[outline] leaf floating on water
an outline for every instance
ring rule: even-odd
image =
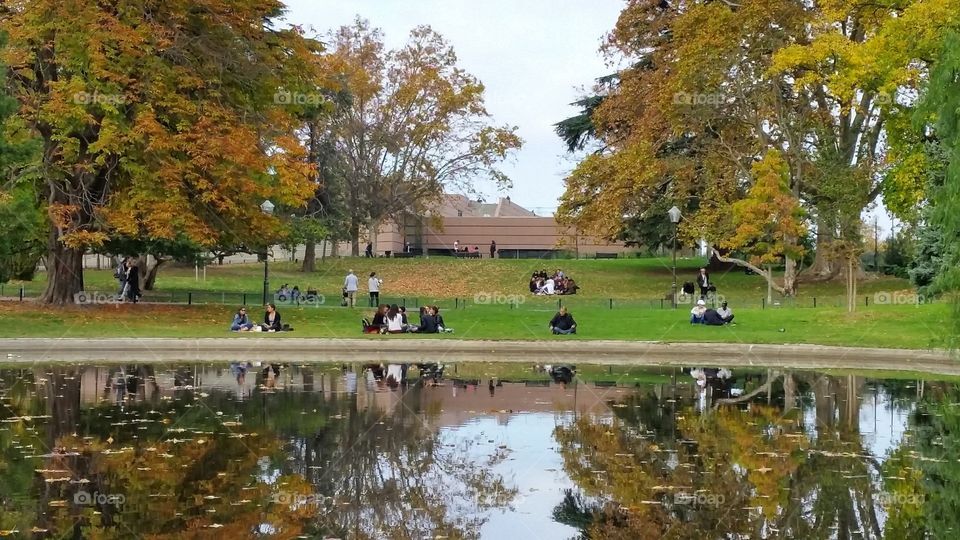
[[[65,482],[70,480],[71,479],[68,475],[68,477],[52,478],[46,478],[45,481],[46,483]]]
[[[66,507],[69,503],[65,500],[53,500],[48,503],[48,506],[55,507]]]
[[[218,523],[215,523],[210,525],[206,526],[209,528],[219,528],[223,527],[223,525]]]
[[[18,529],[12,529],[10,530],[0,530],[0,537],[5,537],[20,533]]]

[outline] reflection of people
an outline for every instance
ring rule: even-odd
[[[690,324],[702,324],[704,321],[704,316],[707,310],[706,305],[704,300],[699,299],[696,304],[691,310],[691,315]]]
[[[576,323],[571,314],[569,314],[566,307],[562,306],[549,323],[549,327],[553,334],[576,334]]]
[[[254,325],[249,318],[245,307],[241,307],[234,315],[230,328],[231,331],[236,332],[251,331]]]

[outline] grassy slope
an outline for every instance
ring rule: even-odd
[[[454,334],[428,336],[432,339],[520,339],[569,340],[610,339],[685,342],[772,343],[801,343],[892,348],[927,348],[943,346],[944,329],[950,315],[949,306],[936,304],[920,306],[871,306],[851,315],[834,308],[802,309],[737,309],[737,327],[709,327],[688,324],[686,310],[580,308],[572,310],[580,330],[579,335],[558,337],[547,334],[546,325],[554,310],[512,310],[504,306],[471,306],[464,309],[444,309],[446,323],[457,330]],[[231,314],[230,308],[223,306],[110,305],[77,307],[60,310],[29,305],[29,314],[24,316],[21,303],[2,303],[0,307],[0,337],[224,337]],[[370,314],[368,309],[286,307],[281,311],[284,320],[297,330],[289,334],[266,334],[279,339],[290,337],[361,337],[359,319]],[[375,336],[364,336],[369,339],[405,339],[410,336]],[[255,309],[254,319],[263,317]]]
[[[527,295],[530,273],[536,270],[561,268],[576,279],[582,290],[574,301],[595,300],[597,305],[609,298],[659,304],[659,299],[669,292],[672,280],[671,260],[664,258],[597,260],[456,260],[446,257],[434,257],[427,259],[331,259],[318,265],[318,272],[306,274],[297,271],[298,265],[289,262],[271,263],[271,288],[276,289],[282,284],[299,285],[302,291],[313,285],[327,297],[338,297],[344,274],[352,267],[362,278],[375,270],[384,281],[383,297],[432,299],[473,298],[479,291],[491,295]],[[207,291],[237,293],[236,300],[227,297],[228,302],[239,301],[239,293],[248,293],[250,302],[255,301],[263,287],[262,265],[207,266],[206,281],[196,281],[194,268],[163,268],[159,275],[155,295],[157,299],[184,301],[186,291]],[[765,282],[758,276],[749,276],[739,271],[712,274],[720,293],[739,305],[759,305],[766,292]],[[842,283],[803,283],[799,290],[798,303],[810,305],[814,296],[824,303],[837,305],[844,292]],[[910,285],[904,280],[885,277],[863,281],[859,287],[860,296],[871,296],[878,291],[907,291]],[[114,292],[117,286],[110,270],[85,271],[86,290]],[[678,263],[678,282],[692,281],[702,259],[680,259]],[[30,294],[43,290],[45,275],[40,273],[36,281],[22,284]],[[6,284],[5,295],[12,296],[21,283]],[[193,299],[203,301],[205,297],[198,295]],[[365,280],[361,279],[361,289],[365,290]]]

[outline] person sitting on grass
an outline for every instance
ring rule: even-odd
[[[553,334],[576,334],[576,322],[565,306],[562,306],[549,323],[549,327]]]
[[[264,317],[264,322],[261,326],[262,331],[267,332],[278,332],[284,330],[281,321],[281,317],[274,303],[269,303],[266,307],[266,311]]]
[[[430,306],[434,316],[436,318],[437,322],[438,331],[442,333],[450,333],[454,332],[454,329],[447,327],[441,314],[440,313],[440,308],[435,305],[434,306]]]
[[[389,308],[387,305],[380,305],[373,317],[372,322],[366,319],[362,320],[363,329],[364,333],[378,333],[386,327],[386,314]]]
[[[437,321],[437,317],[432,306],[425,306],[421,309],[420,324],[418,328],[418,332],[423,333],[438,333],[439,331]]]
[[[719,315],[725,324],[729,324],[733,322],[734,316],[733,311],[728,307],[728,303],[724,300],[721,304],[721,308],[717,310],[718,315]]]
[[[704,300],[700,299],[692,309],[690,323],[693,324],[703,324],[704,320],[704,316],[707,310],[706,305]]]
[[[718,326],[723,326],[725,323],[722,317],[719,315],[717,310],[711,309],[707,309],[704,314],[703,319],[703,324],[707,325]]]
[[[392,304],[389,308],[385,316],[385,321],[386,325],[385,329],[385,333],[403,333],[405,330],[403,320],[403,315],[400,311],[399,307],[395,304]]]
[[[254,325],[249,318],[245,307],[241,307],[235,314],[229,330],[235,332],[241,332],[250,331],[253,329]]]

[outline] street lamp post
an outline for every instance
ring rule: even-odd
[[[269,268],[268,264],[269,258],[269,246],[266,246],[264,252],[264,273],[263,294],[262,301],[263,305],[267,305],[269,298]],[[270,200],[265,200],[260,206],[262,213],[266,215],[272,215],[276,206]]]
[[[672,298],[671,303],[673,308],[677,309],[677,288],[676,255],[678,227],[681,217],[681,212],[679,208],[674,205],[668,212],[668,216],[674,227],[674,232],[672,245],[673,249],[672,259],[673,257],[672,270],[673,277],[672,286]]]

